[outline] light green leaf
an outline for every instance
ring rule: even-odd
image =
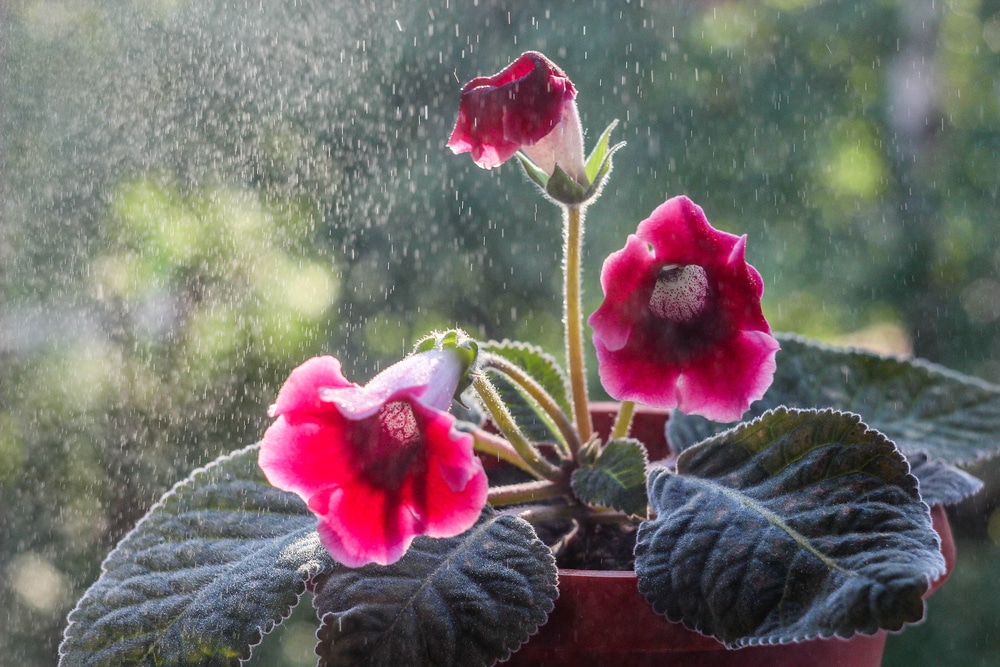
[[[571,483],[577,498],[588,504],[615,509],[633,515],[647,517],[646,468],[648,461],[646,450],[638,440],[630,439],[611,440],[603,447],[594,463],[582,466],[573,472]]]
[[[481,353],[490,353],[499,356],[518,367],[535,380],[555,402],[566,415],[573,414],[569,402],[566,378],[556,360],[538,346],[505,340],[501,342],[493,341],[479,344]],[[560,433],[552,420],[524,390],[494,369],[489,369],[490,375],[513,417],[526,436],[535,441],[545,441],[562,440]]]
[[[226,456],[194,472],[165,495],[105,559],[102,576],[92,585],[69,616],[70,623],[60,650],[62,666],[118,666],[135,665],[233,666],[250,657],[251,649],[291,612],[310,578],[335,566],[316,536],[316,520],[297,496],[270,487],[257,466],[257,444]]]
[[[549,548],[537,538],[530,524],[510,515],[498,515],[488,509],[474,527],[459,537],[447,539],[418,538],[401,561],[387,567],[369,566],[355,570],[340,569],[318,581],[314,603],[323,622],[319,634],[320,665],[352,667],[362,666],[430,665],[464,667],[487,666],[506,659],[544,623],[557,595],[557,570]]]
[[[657,518],[639,526],[635,561],[640,589],[658,613],[737,647],[898,629],[923,617],[922,597],[930,581],[943,573],[945,565],[926,505],[920,500],[918,485],[901,453],[882,434],[871,430],[855,415],[831,411],[806,411],[778,409],[685,450],[677,459],[677,474],[661,468],[650,474],[649,496]]]

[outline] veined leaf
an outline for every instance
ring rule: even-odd
[[[977,493],[985,484],[981,480],[969,473],[942,461],[929,458],[925,452],[906,456],[911,466],[911,473],[919,479],[921,496],[930,505],[947,505],[956,503]]]
[[[648,461],[646,450],[637,439],[619,439],[608,442],[603,448],[593,464],[583,465],[573,472],[571,481],[574,492],[581,501],[594,505],[611,508],[633,515],[643,517],[647,516],[646,469]]]
[[[909,457],[923,451],[933,460],[960,465],[996,455],[1000,450],[1000,387],[925,361],[897,359],[858,350],[825,346],[794,335],[781,335],[774,382],[764,397],[753,404],[745,418],[750,419],[778,406],[798,408],[830,408],[858,413],[870,426],[886,435]],[[668,424],[670,445],[678,452],[729,427],[698,417],[674,413]],[[952,495],[926,498],[929,502],[947,504],[961,499]],[[948,469],[957,476],[966,475],[949,464]]]
[[[61,665],[122,667],[128,665],[234,666],[249,658],[253,647],[291,612],[310,578],[335,566],[318,539],[315,518],[297,496],[271,487],[257,467],[257,444],[223,457],[194,472],[165,495],[105,559],[101,577],[92,585],[69,616],[70,623],[60,650]]]
[[[892,440],[906,453],[927,452],[930,457],[961,465],[1000,452],[1000,387],[925,361],[894,358],[854,349],[831,347],[788,334],[781,336],[774,382],[764,397],[753,404],[746,418],[753,418],[774,407],[829,408],[857,413],[871,426]],[[678,414],[668,422],[671,444],[680,450],[729,427],[698,417]]]
[[[314,604],[322,620],[320,640],[321,665],[340,666],[453,665],[457,667],[488,665],[507,658],[546,621],[557,594],[557,573],[553,556],[527,523],[511,515],[497,515],[488,509],[474,527],[459,537],[447,539],[417,538],[403,559],[387,567],[369,566],[355,570],[341,569],[319,579]]]
[[[938,537],[932,528],[928,508],[920,499],[917,482],[899,451],[879,433],[868,429],[856,415],[829,411],[803,411],[778,409],[685,450],[677,459],[677,474],[658,468],[650,476],[650,501],[657,516],[639,527],[635,561],[640,590],[659,613],[736,647],[898,629],[923,617],[922,596],[931,581],[945,572]]]
[[[480,344],[480,352],[495,354],[516,366],[534,379],[552,398],[563,412],[568,415],[572,414],[566,386],[566,379],[561,369],[553,357],[536,346],[529,344],[505,340],[501,342],[491,341]],[[536,441],[550,441],[562,437],[551,419],[525,391],[496,370],[490,369],[491,377],[515,420],[526,436]]]

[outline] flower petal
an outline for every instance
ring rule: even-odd
[[[675,408],[721,421],[737,421],[753,400],[761,397],[772,381],[777,344],[759,306],[764,286],[758,271],[744,261],[746,239],[711,228],[701,209],[686,197],[674,197],[655,209],[648,219],[642,221],[623,249],[607,257],[602,272],[603,303],[590,318],[602,384],[612,397],[664,408]]]
[[[349,460],[335,444],[347,437],[349,423],[337,414],[332,414],[325,420],[301,420],[291,423],[283,416],[278,418],[264,434],[258,459],[258,463],[271,485],[295,493],[308,503],[313,496],[349,481],[355,474],[349,466]]]
[[[605,294],[605,302],[589,317],[588,322],[594,330],[594,343],[612,351],[621,349],[626,343],[645,305],[644,292],[652,289],[657,264],[648,247],[647,243],[635,235],[629,235],[624,248],[609,255],[604,262],[601,275],[602,288]]]
[[[293,373],[294,384],[278,396],[294,397],[264,435],[259,456],[259,465],[272,485],[298,494],[318,517],[321,539],[336,560],[352,567],[371,562],[387,564],[399,559],[417,534],[448,538],[465,531],[477,520],[486,501],[488,485],[480,460],[474,455],[472,437],[455,429],[455,418],[441,409],[449,406],[464,368],[454,351],[434,350],[415,354],[386,369],[364,387],[339,381],[339,361],[312,360]]]
[[[273,417],[294,412],[312,413],[322,408],[316,387],[355,387],[358,386],[346,380],[342,374],[340,361],[332,356],[313,357],[294,369],[280,391],[276,401],[269,410],[269,415]]]
[[[495,76],[474,78],[462,88],[458,117],[447,145],[455,154],[470,152],[476,165],[490,169],[510,159],[518,150],[538,144],[550,136],[555,136],[537,151],[536,157],[551,176],[556,162],[572,177],[582,183],[585,179],[582,131],[575,102],[576,90],[564,72],[539,52],[526,52]]]
[[[771,384],[776,367],[775,358],[779,345],[776,339],[767,333],[756,331],[743,331],[727,343],[726,348],[716,348],[716,354],[707,356],[685,370],[678,383],[678,409],[689,414],[698,414],[715,421],[726,422],[738,421],[754,401],[760,399]]]

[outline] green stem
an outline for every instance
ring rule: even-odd
[[[586,443],[592,438],[592,425],[589,412],[584,357],[581,294],[581,262],[583,235],[583,209],[579,206],[565,206],[564,258],[564,294],[566,353],[569,370],[571,395],[580,443]]]
[[[509,442],[516,452],[531,469],[531,473],[540,479],[555,481],[561,480],[563,475],[561,470],[544,459],[534,445],[525,437],[516,424],[503,401],[485,374],[481,372],[472,373],[473,385],[493,419],[497,428]]]
[[[492,368],[505,375],[524,389],[552,419],[563,438],[563,442],[570,448],[568,453],[578,451],[581,445],[579,438],[571,422],[563,410],[543,386],[521,368],[503,357],[495,354],[481,354],[480,363],[485,367]]]
[[[535,475],[534,471],[521,457],[508,441],[496,435],[477,428],[471,432],[474,438],[474,447],[477,452],[490,456],[495,456],[499,459],[511,464],[530,474]]]
[[[619,411],[616,417],[609,440],[624,438],[628,437],[631,425],[635,407],[635,402],[625,400],[619,405]]]
[[[565,495],[566,487],[547,481],[536,481],[518,484],[493,487],[489,489],[488,502],[495,507],[499,507],[522,504],[544,499]]]

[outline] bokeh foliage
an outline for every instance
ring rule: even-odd
[[[599,263],[665,197],[686,192],[719,228],[749,236],[748,255],[766,281],[765,308],[773,327],[834,341],[876,341],[994,381],[1000,380],[1000,246],[995,215],[1000,178],[1000,3],[996,0],[685,2],[587,0],[544,4],[479,0],[361,3],[308,0],[255,3],[177,0],[16,0],[0,11],[0,509],[0,655],[29,666],[51,664],[67,608],[96,577],[101,558],[163,490],[194,467],[258,438],[277,387],[293,366],[321,350],[339,355],[352,379],[365,380],[431,328],[461,326],[479,336],[529,339],[559,354],[559,215],[531,191],[513,163],[487,174],[445,149],[462,81],[497,70],[526,48],[543,50],[573,77],[589,142],[615,117],[625,142],[604,197],[590,209],[585,294],[591,309],[599,303]],[[934,626],[934,600],[929,624],[894,639],[889,651]],[[996,549],[984,543],[975,552],[988,573]],[[293,662],[283,643],[269,648],[276,661]],[[287,636],[309,636],[293,623]]]

